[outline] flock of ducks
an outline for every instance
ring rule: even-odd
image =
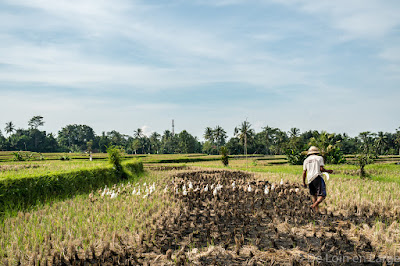
[[[289,250],[294,249],[319,256],[358,255],[369,255],[373,250],[371,243],[367,240],[354,241],[344,233],[350,229],[350,222],[342,223],[343,217],[327,215],[322,219],[317,219],[308,206],[310,201],[308,193],[297,184],[288,184],[282,179],[276,183],[270,183],[266,181],[256,181],[245,172],[223,171],[195,171],[176,174],[164,187],[159,190],[154,183],[150,184],[126,184],[118,188],[115,184],[110,188],[106,187],[98,192],[105,198],[115,198],[122,194],[145,198],[156,191],[169,195],[177,200],[178,204],[171,208],[167,207],[155,213],[144,222],[144,227],[150,230],[143,232],[137,232],[134,238],[120,238],[126,241],[132,241],[125,245],[134,248],[132,257],[135,264],[145,264],[152,255],[170,262],[175,259],[176,263],[188,261],[185,257],[188,253],[190,245],[197,248],[207,247],[211,242],[216,246],[221,246],[230,254],[236,254],[233,258],[238,258],[237,263],[242,258],[248,258],[256,255],[247,255],[245,246],[251,245],[260,250]],[[273,264],[274,260],[267,262]],[[310,221],[317,223],[313,225]]]
[[[98,191],[101,197],[104,198],[116,199],[119,195],[124,194],[129,194],[133,196],[143,196],[141,197],[146,198],[150,195],[156,190],[156,186],[154,181],[151,185],[146,183],[146,182],[141,185],[139,183],[133,184],[132,185],[129,181],[124,187],[124,183],[117,189],[117,185],[115,183],[111,188],[107,187],[107,184],[103,189]]]
[[[200,185],[197,185],[195,189],[193,183],[193,182],[189,180],[189,181],[186,185],[186,183],[181,184],[181,190],[179,184],[175,184],[174,187],[175,194],[180,194],[180,191],[181,192],[183,196],[187,196],[189,192],[196,192],[198,191],[206,193],[210,191],[212,191],[213,196],[216,197],[218,194],[224,187],[222,184],[218,183],[215,185],[214,183],[210,185],[208,183],[201,188],[200,189]],[[269,195],[270,191],[274,191],[277,187],[278,186],[274,183],[271,184],[267,183],[264,187],[263,191],[265,195]],[[255,191],[257,186],[252,186],[250,182],[248,182],[244,190],[250,193]],[[233,181],[230,186],[231,187],[233,191],[240,188],[237,186],[236,181]],[[280,186],[284,185],[284,182],[282,178],[279,184]],[[168,186],[167,184],[164,190],[164,193],[168,192]],[[295,192],[297,193],[299,192],[299,188],[295,188]]]

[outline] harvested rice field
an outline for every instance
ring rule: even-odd
[[[0,261],[6,265],[208,265],[338,265],[357,265],[361,263],[372,265],[400,263],[399,245],[400,241],[400,210],[397,197],[385,203],[385,196],[373,195],[373,199],[367,194],[360,193],[347,201],[344,187],[357,194],[351,187],[353,180],[338,180],[328,183],[328,197],[319,214],[310,211],[311,201],[307,190],[294,181],[294,176],[255,173],[240,171],[197,168],[163,168],[148,170],[146,175],[133,181],[126,182],[94,191],[89,195],[53,203],[29,212],[21,212],[4,220],[0,236]],[[389,190],[392,184],[385,183],[381,189]],[[391,197],[396,197],[399,192],[391,191]]]

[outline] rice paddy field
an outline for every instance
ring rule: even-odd
[[[355,165],[326,165],[335,171],[326,182],[328,195],[318,214],[310,210],[311,201],[307,190],[300,186],[302,167],[286,165],[282,157],[259,157],[230,159],[229,167],[223,167],[218,156],[192,155],[141,156],[144,166],[144,173],[131,175],[126,179],[83,193],[72,194],[67,198],[45,201],[29,209],[17,209],[4,215],[0,221],[0,265],[242,265],[358,265],[362,263],[370,265],[400,264],[400,166],[389,160],[367,166],[368,179],[360,179]],[[0,180],[33,178],[45,175],[110,167],[104,157],[93,161],[78,159],[13,162],[6,161],[0,162]]]

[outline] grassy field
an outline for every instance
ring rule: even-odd
[[[77,170],[85,168],[91,168],[91,169],[108,165],[108,162],[104,160],[98,161],[99,160],[94,161],[84,160],[86,161],[76,160],[62,161],[56,160],[58,161],[34,161],[12,162],[6,162],[0,163],[0,179],[11,178],[20,178],[36,176],[44,175]]]
[[[328,196],[322,207],[322,216],[313,217],[306,213],[303,219],[294,223],[291,211],[309,204],[307,190],[300,188],[302,167],[283,164],[269,164],[276,161],[280,162],[283,158],[257,157],[246,160],[240,157],[230,161],[229,168],[223,167],[217,156],[193,155],[151,155],[141,157],[147,169],[145,174],[92,191],[60,201],[52,201],[33,209],[18,211],[0,222],[0,263],[44,264],[50,262],[86,260],[109,262],[135,255],[139,265],[149,261],[155,264],[178,264],[183,254],[187,263],[194,263],[203,259],[209,263],[223,255],[225,260],[241,264],[254,258],[259,262],[270,261],[268,256],[282,257],[282,264],[307,253],[307,247],[301,245],[311,239],[318,247],[325,241],[335,255],[340,250],[331,249],[331,241],[339,241],[339,235],[344,234],[347,238],[340,246],[350,245],[348,250],[341,250],[347,254],[361,254],[362,246],[371,243],[373,250],[364,256],[375,254],[380,258],[392,258],[400,255],[400,166],[390,162],[369,165],[365,168],[371,177],[364,179],[359,179],[355,165],[329,165],[325,167],[336,171],[326,183]],[[281,192],[287,193],[299,187],[299,200],[291,207],[284,202],[297,194],[284,195],[272,194],[265,198],[274,197],[275,202],[265,210],[270,216],[244,209],[240,217],[254,222],[254,227],[258,223],[250,217],[258,217],[261,221],[258,233],[249,231],[237,224],[239,229],[230,232],[236,234],[238,230],[244,235],[245,246],[240,245],[239,255],[235,255],[239,245],[235,242],[223,244],[224,234],[218,233],[225,225],[220,219],[229,212],[226,207],[237,204],[237,200],[229,198],[232,193],[227,194],[225,201],[231,201],[228,205],[212,196],[190,203],[183,195],[182,185],[188,186],[190,180],[204,190],[205,182],[225,182],[223,187],[229,187],[233,179],[245,190],[251,180],[279,184],[282,180],[288,189]],[[53,160],[0,163],[0,179],[30,177],[86,169],[95,169],[107,166],[107,161],[100,160],[75,160],[65,161]],[[199,214],[204,215],[204,206],[217,206],[223,212],[210,215],[214,222],[198,224],[191,219]],[[196,235],[196,227],[211,230],[212,238],[190,242],[190,233]],[[223,179],[207,179],[221,169],[230,171],[239,170],[250,173],[251,178],[228,172]],[[254,237],[261,232],[279,231],[289,223],[293,231],[284,229],[278,236],[268,235],[261,242]],[[343,228],[342,232],[328,233],[329,226],[348,222],[348,228]],[[253,200],[253,204],[258,204],[259,191],[254,194],[243,194],[243,203]],[[283,212],[274,213],[273,204],[279,206],[289,206]],[[285,248],[272,247],[268,239],[274,239]],[[288,244],[293,238],[299,246]],[[178,227],[184,217],[188,222]],[[306,232],[316,232],[314,238]],[[166,225],[161,226],[160,221],[164,221]],[[206,170],[210,173],[200,174]],[[182,173],[182,179],[177,177]]]

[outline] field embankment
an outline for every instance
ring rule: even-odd
[[[8,212],[19,211],[54,200],[66,199],[78,194],[89,193],[105,185],[109,185],[117,183],[121,180],[121,176],[117,173],[113,167],[104,163],[100,165],[96,164],[84,167],[79,163],[75,170],[73,166],[69,170],[65,170],[65,165],[77,165],[71,162],[64,162],[64,170],[57,168],[61,163],[53,164],[52,169],[59,169],[48,172],[39,168],[45,166],[38,164],[27,164],[24,168],[22,164],[13,164],[7,172],[0,175],[0,217],[5,215]],[[137,176],[143,172],[143,162],[136,160],[123,162],[124,169],[128,176]]]

